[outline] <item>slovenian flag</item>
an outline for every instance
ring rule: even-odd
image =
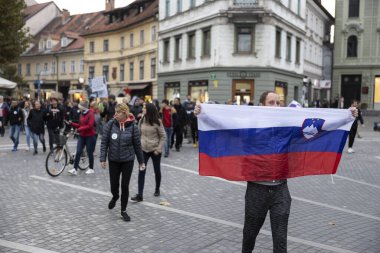
[[[199,136],[199,173],[203,176],[214,176],[237,181],[258,181],[277,180],[309,175],[330,174],[335,174],[337,170],[349,131],[354,120],[350,110],[333,109],[296,108],[280,107],[254,107],[208,104],[203,104],[198,120]]]

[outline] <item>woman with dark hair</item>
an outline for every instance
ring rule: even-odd
[[[165,142],[166,136],[163,124],[160,119],[158,111],[155,105],[150,103],[144,105],[143,110],[143,116],[139,123],[139,129],[141,133],[141,142],[146,168],[149,158],[152,158],[155,175],[155,179],[156,185],[155,189],[154,196],[160,196],[161,172],[160,167],[162,150]],[[138,183],[138,194],[131,198],[132,201],[138,202],[143,201],[143,194],[145,179],[146,170],[139,170]]]
[[[33,109],[31,109],[27,119],[27,124],[30,129],[33,142],[34,151],[33,155],[37,155],[38,153],[38,140],[40,141],[43,146],[43,152],[46,152],[45,138],[44,133],[45,135],[45,114],[46,114],[45,110],[41,108],[41,104],[38,100],[34,102],[34,104]]]

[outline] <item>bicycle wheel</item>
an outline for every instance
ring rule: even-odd
[[[46,159],[46,165],[45,163],[47,173],[51,176],[55,177],[61,174],[65,168],[67,164],[67,152],[64,148],[60,147],[55,147],[54,149],[50,151]]]
[[[79,162],[78,167],[81,170],[87,170],[85,169],[89,168],[89,160],[88,158],[86,149],[83,149]]]

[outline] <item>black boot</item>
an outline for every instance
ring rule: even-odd
[[[160,196],[160,190],[158,189],[156,189],[154,193],[155,198],[156,197]]]
[[[124,221],[129,222],[131,220],[129,215],[127,214],[126,209],[125,211],[121,211],[121,215]]]
[[[144,201],[143,200],[143,196],[139,194],[136,194],[135,196],[131,198],[131,201],[138,202]]]
[[[114,208],[116,204],[117,199],[112,198],[108,205],[108,207],[110,210]]]

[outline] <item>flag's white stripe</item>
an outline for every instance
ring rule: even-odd
[[[321,129],[329,131],[338,129],[342,130],[349,131],[353,121],[353,118],[350,111],[341,109],[311,108],[266,107],[221,105],[207,104],[202,104],[201,109],[198,126],[201,131],[221,130],[230,129],[258,128],[281,127],[301,127],[305,119],[314,118],[324,119],[326,121]]]

